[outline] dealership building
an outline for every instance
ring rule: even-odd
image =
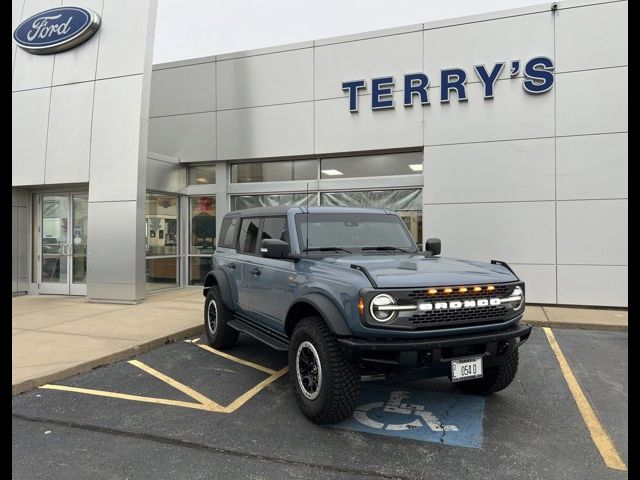
[[[43,54],[13,41],[12,96],[12,281],[13,293],[83,295],[90,301],[131,303],[143,300],[152,291],[201,285],[210,266],[223,214],[235,209],[283,204],[382,207],[397,210],[417,242],[438,236],[444,256],[506,261],[526,283],[528,303],[622,307],[628,306],[628,1],[573,0],[282,46],[152,65],[157,0],[77,0],[72,5],[90,13],[91,31],[55,53]],[[13,0],[14,36],[49,38],[69,30],[77,19],[55,26],[57,15],[42,13],[55,7],[70,17],[75,15],[62,0]]]

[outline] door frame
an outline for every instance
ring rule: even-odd
[[[30,242],[29,265],[30,277],[37,276],[31,279],[32,293],[45,295],[49,294],[81,296],[86,296],[86,279],[84,284],[73,283],[73,253],[67,256],[67,282],[60,284],[42,282],[42,221],[43,217],[42,204],[42,196],[67,196],[69,202],[68,217],[68,227],[67,232],[69,243],[72,248],[73,224],[74,218],[73,197],[79,195],[86,196],[88,201],[88,187],[73,187],[69,188],[63,188],[29,191],[31,218],[29,226],[30,230]],[[33,232],[33,224],[37,224],[38,230]],[[36,253],[35,251],[34,245],[38,245]],[[38,258],[33,258],[35,252]],[[34,214],[37,218],[33,219]]]

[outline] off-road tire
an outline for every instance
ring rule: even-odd
[[[227,325],[232,320],[233,316],[232,312],[225,306],[222,300],[222,296],[218,286],[213,286],[209,289],[204,306],[204,327],[207,343],[212,347],[221,349],[233,346],[237,341],[240,332]],[[208,320],[208,313],[211,301],[215,302],[215,310],[217,311],[216,320],[215,331],[212,331]]]
[[[485,369],[483,378],[465,381],[457,382],[456,387],[466,393],[481,395],[488,395],[502,390],[509,386],[517,374],[519,359],[519,352],[518,348],[514,348],[507,356],[504,363],[501,365]]]
[[[313,422],[319,424],[336,423],[349,417],[353,414],[360,391],[360,372],[356,365],[347,358],[341,348],[335,336],[329,329],[321,317],[313,316],[302,319],[296,326],[292,334],[289,351],[289,375],[293,393],[302,412]],[[298,381],[296,365],[298,347],[305,341],[311,342],[319,357],[322,373],[322,378],[318,396],[312,400],[308,399],[303,393]]]

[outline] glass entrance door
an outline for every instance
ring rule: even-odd
[[[40,246],[38,257],[39,267],[38,292],[44,294],[57,294],[86,295],[87,237],[87,194],[73,193],[54,194],[40,194],[39,199],[39,242]]]

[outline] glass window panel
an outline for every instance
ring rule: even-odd
[[[188,167],[188,184],[191,185],[212,184],[216,184],[216,174],[215,165],[207,165],[197,166],[193,165]]]
[[[261,240],[268,239],[277,239],[285,241],[288,243],[288,235],[286,221],[286,217],[268,217],[264,219],[263,229],[261,237]]]
[[[321,179],[328,179],[362,177],[418,174],[422,174],[422,152],[410,152],[408,153],[401,153],[333,158],[325,158],[321,160]]]
[[[239,248],[241,252],[251,254],[256,253],[256,249],[259,226],[259,219],[254,219],[246,218],[242,220],[239,237]]]
[[[212,257],[208,256],[206,257],[189,257],[189,285],[203,285],[206,274],[212,270]]]
[[[285,161],[256,162],[231,164],[231,183],[271,182],[276,181],[308,180],[317,179],[317,159],[309,160]]]
[[[163,194],[147,193],[146,200],[146,216],[145,220],[146,242],[146,256],[169,255],[173,255],[178,254],[179,239],[178,208],[178,197],[174,195]]]
[[[251,195],[241,195],[231,196],[231,210],[241,210],[249,208],[271,206],[280,206],[291,205],[306,206],[304,205],[316,206],[318,201],[318,196],[316,192],[307,194],[305,193],[279,194]]]
[[[67,283],[67,258],[64,251],[68,242],[69,201],[67,196],[57,195],[46,195],[42,197],[42,217],[41,240],[42,249],[41,274],[41,278],[42,282],[61,283]]]
[[[147,291],[150,291],[178,286],[178,257],[171,257],[169,258],[152,258],[146,259],[146,287]]]
[[[215,196],[199,196],[189,198],[190,210],[190,246],[189,253],[194,254],[212,254],[215,250],[216,223],[215,200]]]
[[[220,239],[219,246],[226,248],[235,248],[234,242],[236,230],[238,222],[238,218],[228,218],[228,217],[223,220],[221,228]]]
[[[73,275],[73,283],[78,283],[82,284],[86,283],[87,259],[87,239],[88,205],[88,200],[86,195],[73,195],[73,238],[72,249],[73,259],[72,263]]]

